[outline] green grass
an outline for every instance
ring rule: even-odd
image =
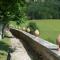
[[[0,60],[7,60],[8,52],[10,44],[9,38],[3,38],[5,39],[0,40]]]
[[[60,35],[60,20],[33,20],[33,22],[36,22],[40,32],[40,37],[50,42],[55,43],[56,43],[56,39],[58,35],[59,33]]]
[[[26,27],[30,21],[35,22],[36,22],[37,25],[39,29],[40,33],[40,37],[50,42],[55,43],[56,43],[56,39],[58,35],[59,33],[60,35],[60,20],[52,19],[54,20],[50,19],[51,20],[47,19],[49,20],[32,20],[28,21],[24,24],[21,25]],[[15,24],[14,26],[16,26]]]

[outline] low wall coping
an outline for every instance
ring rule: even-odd
[[[25,35],[27,36],[39,44],[43,46],[49,50],[52,54],[59,58],[59,60],[60,60],[60,51],[57,50],[58,46],[57,45],[47,41],[43,39],[30,34],[26,32],[21,30],[15,29],[16,30],[17,30],[21,32]]]
[[[38,43],[42,45],[48,49],[53,53],[55,53],[53,54],[60,57],[60,51],[56,50],[58,49],[58,46],[57,45],[47,41],[43,39],[30,34],[24,31],[20,30],[20,32],[21,32],[28,36]]]

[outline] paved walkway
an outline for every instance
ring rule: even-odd
[[[12,38],[11,37],[12,48],[16,50],[12,53],[11,54],[11,60],[31,60],[31,59],[25,49],[23,45],[19,40],[20,39]]]
[[[7,32],[9,36],[7,37],[10,37],[11,43],[11,48],[15,51],[11,53],[10,54],[11,58],[9,59],[12,60],[31,60],[31,59],[23,45],[21,41],[13,36],[10,32],[11,31],[5,31]]]
[[[39,56],[32,50],[33,49],[28,46],[27,45],[26,43],[21,40],[20,40],[16,38],[8,31],[9,33],[8,32],[9,37],[12,37],[10,38],[11,42],[11,48],[15,51],[11,53],[10,54],[11,57],[10,60],[41,60],[37,57]]]

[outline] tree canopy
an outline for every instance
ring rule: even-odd
[[[2,33],[5,27],[9,22],[10,21],[16,21],[18,24],[22,22],[26,17],[25,18],[26,14],[25,13],[27,4],[25,0],[0,0],[0,23],[4,24],[3,25]]]
[[[56,18],[57,19],[58,18],[59,20],[60,16],[60,1],[58,0],[38,0],[34,2],[31,2],[28,8],[27,15],[32,19],[51,19],[49,18],[53,19],[51,18],[55,19]]]

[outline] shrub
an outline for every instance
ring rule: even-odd
[[[30,22],[27,27],[30,28],[31,31],[29,32],[32,34],[34,34],[34,32],[37,28],[38,30],[37,24],[34,22]]]

